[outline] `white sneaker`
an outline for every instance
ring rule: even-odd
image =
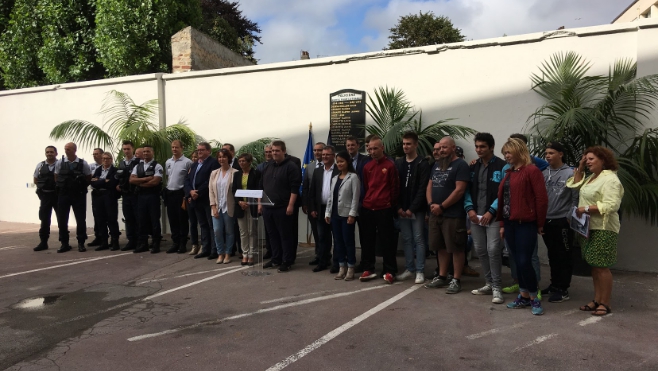
[[[492,293],[492,288],[488,284],[476,290],[472,290],[471,293],[474,295],[491,295]]]
[[[415,284],[421,284],[425,282],[425,280],[424,273],[420,272],[419,271],[416,275]]]
[[[504,303],[504,298],[501,290],[499,289],[493,289],[493,294],[492,303],[499,304],[500,304]]]
[[[408,279],[412,277],[413,273],[407,270],[404,271],[404,272],[396,277],[397,280],[403,281]]]

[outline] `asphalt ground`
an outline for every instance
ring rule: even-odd
[[[611,315],[599,318],[577,309],[593,297],[591,278],[574,276],[570,292],[571,300],[563,303],[544,303],[545,315],[533,317],[528,309],[513,310],[491,303],[491,296],[474,296],[469,291],[483,285],[483,278],[462,278],[463,292],[447,296],[443,290],[431,290],[407,281],[388,286],[381,278],[367,283],[336,281],[328,271],[313,273],[308,263],[312,258],[312,248],[299,248],[297,262],[287,274],[265,269],[268,275],[260,275],[260,267],[242,267],[236,256],[230,264],[219,265],[205,259],[195,260],[189,255],[96,251],[56,253],[58,246],[51,233],[50,249],[38,253],[31,250],[38,242],[38,225],[0,222],[0,370],[293,370],[508,370],[517,369],[562,370],[658,370],[658,277],[654,274],[615,272]],[[548,284],[548,267],[542,267],[542,287]],[[437,263],[427,259],[425,271],[429,276]],[[504,268],[504,281],[510,282],[509,270]],[[399,268],[404,268],[403,257],[399,257]],[[506,295],[506,304],[515,296]],[[470,265],[480,268],[476,259]]]

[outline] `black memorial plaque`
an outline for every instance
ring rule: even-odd
[[[362,144],[365,138],[366,99],[366,95],[365,91],[361,91],[349,89],[345,89],[330,94],[330,136],[332,144],[335,146],[337,151],[345,150],[345,141],[348,136],[353,135],[359,139],[359,144]]]

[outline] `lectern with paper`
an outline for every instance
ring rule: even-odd
[[[260,223],[260,216],[257,211],[258,204],[270,206],[273,205],[269,197],[265,194],[263,190],[246,190],[240,189],[235,191],[235,196],[238,198],[242,197],[252,210],[251,214],[252,218],[252,230],[256,231],[255,236],[251,236],[252,240],[250,241],[254,247],[254,259],[255,265],[250,267],[248,271],[242,271],[243,275],[254,276],[270,275],[263,270],[263,261],[265,242],[265,232],[263,223]]]

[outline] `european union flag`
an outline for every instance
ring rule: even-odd
[[[311,126],[309,129],[309,134],[306,148],[302,163],[302,179],[304,179],[306,168],[314,159],[314,155],[313,150],[314,144]],[[302,197],[302,187],[300,184],[299,196]]]

